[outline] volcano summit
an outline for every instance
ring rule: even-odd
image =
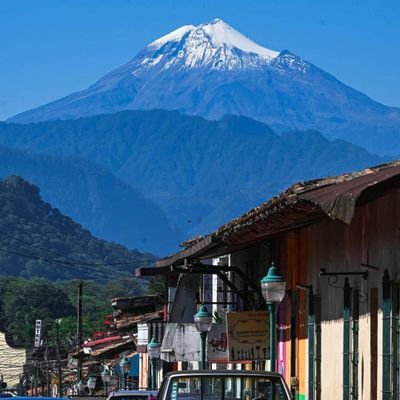
[[[261,121],[280,131],[290,129],[317,129],[329,138],[341,138],[360,145],[375,153],[400,155],[400,109],[382,105],[339,81],[328,73],[286,50],[280,51],[270,50],[255,43],[220,19],[216,19],[211,22],[197,26],[186,25],[150,43],[129,62],[108,74],[87,89],[34,109],[14,116],[9,122],[27,123],[47,120],[68,119],[135,109],[162,109],[177,110],[190,115],[199,115],[209,119],[218,119],[227,114],[247,116]]]

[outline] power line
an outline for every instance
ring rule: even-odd
[[[51,254],[53,254],[66,259],[73,263],[81,265],[96,266],[110,266],[127,265],[142,262],[149,262],[156,261],[160,259],[159,257],[143,258],[139,260],[136,259],[131,261],[127,261],[111,263],[91,263],[84,261],[75,259],[68,256],[63,255],[53,250],[46,249],[32,242],[26,241],[0,230],[0,234],[25,244],[29,246],[33,246],[36,248]]]
[[[71,269],[85,275],[90,275],[91,271],[83,271],[82,269],[78,268],[76,264],[72,264],[70,263],[57,260],[51,260],[40,256],[29,254],[25,254],[18,251],[14,251],[0,246],[0,251],[2,251],[14,255],[22,257],[39,261],[43,261],[52,264],[59,264],[55,266],[67,266]],[[99,266],[93,266],[97,268],[91,273],[101,273],[103,276],[108,275],[112,275],[120,277],[122,276],[120,275],[126,273],[128,277],[130,273],[123,271],[118,271],[118,272],[111,270],[101,268],[99,271]]]
[[[82,274],[87,275],[94,273],[100,274],[100,276],[110,275],[115,275],[119,277],[124,271],[115,272],[106,267],[109,266],[117,266],[126,265],[153,260],[155,261],[159,259],[158,257],[144,259],[142,260],[138,260],[114,263],[93,263],[82,261],[66,256],[60,254],[52,250],[44,249],[43,247],[35,245],[34,243],[23,240],[0,230],[0,234],[29,246],[34,246],[34,250],[38,249],[48,253],[57,255],[57,256],[65,259],[66,261],[41,255],[20,247],[14,247],[8,243],[6,243],[8,248],[0,247],[0,250],[16,256],[32,259],[39,261],[66,266]],[[76,267],[79,265],[93,268],[91,272],[82,271],[82,269]]]

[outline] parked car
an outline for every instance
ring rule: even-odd
[[[107,398],[107,400],[156,400],[157,396],[157,391],[155,390],[118,390],[120,391],[115,391],[111,392]]]
[[[167,373],[161,385],[158,395],[158,400],[292,400],[292,396],[281,374],[261,371],[223,370],[202,370],[200,371],[180,371]]]
[[[56,399],[54,397],[36,396],[22,396],[18,395],[16,396],[12,396],[13,400],[28,400],[26,399],[33,400],[52,400]],[[70,398],[68,397],[63,397],[61,398],[57,398],[58,400],[62,400],[62,399],[66,400],[70,400]]]

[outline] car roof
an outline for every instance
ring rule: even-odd
[[[274,372],[247,370],[229,370],[223,369],[225,370],[201,370],[179,371],[174,371],[170,372],[165,375],[166,377],[171,376],[200,376],[198,375],[207,376],[213,375],[228,376],[259,376],[277,378],[282,378],[281,374]]]
[[[136,395],[146,395],[155,394],[159,391],[157,390],[122,390],[118,391],[114,391],[110,393],[110,396],[117,396]]]

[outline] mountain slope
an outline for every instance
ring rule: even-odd
[[[400,109],[382,105],[342,83],[329,74],[288,51],[277,52],[260,46],[250,40],[221,20],[217,19],[208,24],[196,26],[188,25],[152,42],[128,63],[105,76],[86,90],[72,94],[64,98],[13,117],[9,121],[23,123],[47,120],[75,118],[130,109],[171,109],[216,120],[227,114],[242,115],[257,119],[281,130],[288,127],[298,129],[316,129],[331,138],[342,138],[365,147],[371,152],[383,154],[400,154]]]
[[[163,213],[154,203],[144,197],[139,192],[117,178],[105,168],[99,165],[81,158],[52,157],[47,155],[34,155],[27,152],[0,146],[0,177],[6,177],[10,175],[18,175],[28,180],[41,188],[43,198],[69,216],[83,225],[98,237],[108,240],[112,240],[130,247],[162,254],[169,251],[180,239]]]
[[[205,233],[263,201],[296,181],[330,175],[363,168],[384,162],[389,159],[373,155],[361,148],[340,140],[330,142],[316,131],[296,131],[278,135],[263,123],[243,117],[226,117],[219,121],[209,121],[199,117],[192,117],[169,111],[127,111],[119,113],[73,120],[21,125],[0,123],[0,143],[32,151],[89,158],[106,167],[127,183],[136,187],[146,196],[156,202],[176,225],[181,227],[185,235]]]
[[[151,255],[129,250],[122,246],[97,239],[81,226],[69,218],[62,215],[58,209],[52,207],[41,199],[38,188],[17,176],[12,176],[0,182],[0,274],[29,277],[45,277],[51,280],[79,278],[83,279],[104,280],[114,279],[122,274],[131,274],[134,268],[152,259]]]

